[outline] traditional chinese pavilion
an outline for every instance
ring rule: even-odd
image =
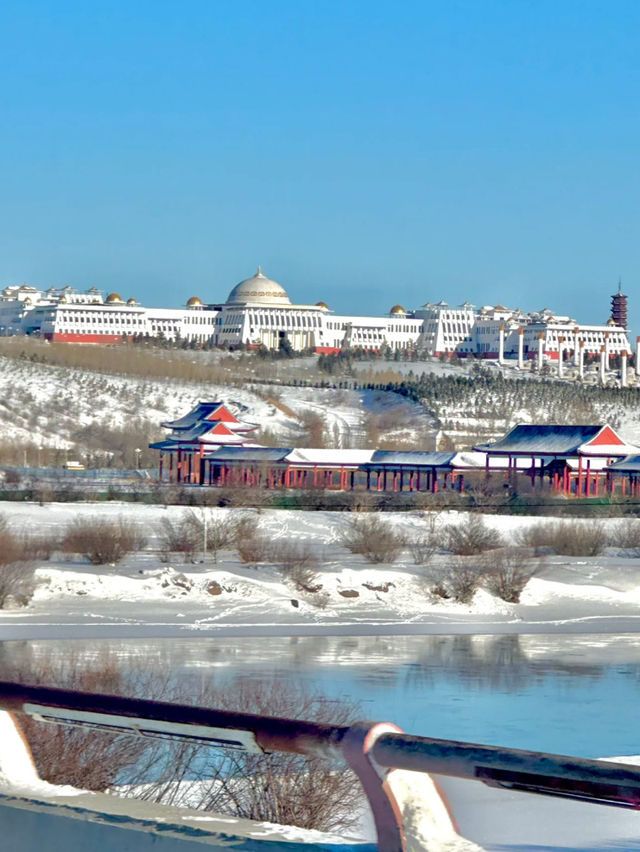
[[[597,496],[601,487],[609,481],[607,477],[608,466],[630,455],[639,453],[640,449],[628,443],[609,425],[551,425],[528,424],[515,426],[507,435],[495,442],[479,445],[475,449],[486,454],[485,468],[488,474],[498,466],[509,475],[517,470],[529,474],[532,483],[548,478],[553,489],[578,495]]]
[[[249,433],[256,429],[257,425],[239,420],[222,402],[200,402],[188,413],[179,419],[162,423],[163,427],[172,431],[164,441],[151,444],[150,448],[160,450],[159,467],[159,479],[164,479],[165,465],[168,459],[168,477],[170,481],[197,484],[204,484],[205,457],[211,450],[221,446],[243,446],[250,443]]]

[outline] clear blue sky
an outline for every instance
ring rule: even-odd
[[[208,300],[220,299],[259,264],[300,302],[323,300],[340,312],[378,313],[398,301],[410,308],[444,296],[449,302],[503,303],[524,308],[552,307],[584,321],[605,321],[619,274],[640,321],[640,180],[638,166],[640,151],[640,2],[613,0],[444,0],[440,2],[182,1],[38,2],[3,0],[0,13],[0,284],[100,286],[151,304],[181,304],[194,293]]]

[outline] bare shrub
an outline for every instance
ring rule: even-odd
[[[33,595],[35,587],[34,569],[31,564],[24,562],[0,563],[0,609],[5,608],[7,604],[11,602],[18,606],[25,606]]]
[[[476,560],[471,560],[460,558],[452,561],[448,564],[444,581],[450,596],[455,602],[466,604],[471,603],[482,581],[482,571]]]
[[[31,751],[40,777],[54,784],[70,784],[79,788],[95,791],[104,791],[114,783],[124,770],[135,765],[149,745],[140,737],[94,731],[75,726],[61,726],[39,722],[28,716],[20,715],[19,722]],[[102,657],[95,668],[91,668],[76,654],[68,654],[63,664],[46,655],[41,662],[30,665],[27,673],[21,669],[13,675],[32,684],[51,683],[56,686],[90,692],[102,692],[121,695],[125,689],[125,676],[119,668],[115,658]]]
[[[159,536],[162,548],[167,553],[176,553],[184,555],[185,561],[193,557],[202,539],[199,540],[196,532],[191,526],[180,521],[175,521],[168,518],[163,518],[160,523],[159,528]]]
[[[71,523],[65,532],[62,543],[63,550],[67,553],[84,555],[93,565],[113,564],[121,561],[129,552],[136,552],[144,548],[146,540],[137,525],[123,518],[109,520],[96,517],[78,518]]]
[[[26,605],[31,598],[35,587],[34,570],[33,566],[28,562],[29,556],[22,541],[10,531],[9,524],[5,518],[0,515],[0,609],[5,608],[9,602],[19,606]]]
[[[274,557],[274,563],[279,569],[284,579],[292,583],[297,590],[313,593],[319,591],[321,587],[318,582],[317,570],[319,561],[316,551],[309,542],[290,541],[279,541],[274,549],[278,555]]]
[[[22,552],[23,559],[30,561],[48,561],[56,550],[60,548],[60,542],[57,537],[47,534],[39,534],[23,532],[20,538],[20,545]]]
[[[236,544],[246,538],[250,538],[256,535],[259,527],[259,523],[257,518],[249,514],[244,514],[235,520],[235,532],[234,530]]]
[[[361,790],[353,774],[336,761],[313,757],[309,758],[283,753],[257,755],[242,751],[226,750],[223,763],[220,767],[220,752],[210,758],[211,767],[203,766],[201,772],[203,779],[215,771],[216,782],[204,787],[200,806],[209,810],[230,812],[237,817],[329,831],[344,831],[356,826],[361,800]],[[351,724],[357,716],[357,706],[344,700],[327,702],[323,696],[282,680],[260,683],[239,679],[213,693],[213,705],[225,709],[290,718],[311,719],[319,723],[343,725]]]
[[[623,551],[625,556],[636,558],[640,556],[640,519],[625,519],[616,523],[610,531],[610,541],[611,545],[618,548]]]
[[[483,557],[483,582],[486,589],[492,594],[509,603],[519,603],[521,595],[528,582],[541,570],[541,560],[532,558],[533,554],[532,550],[528,548],[517,548],[510,547],[497,550]]]
[[[460,523],[447,525],[444,530],[444,539],[447,549],[454,554],[462,556],[475,555],[500,547],[503,543],[500,534],[487,526],[481,514],[468,513]]]
[[[204,553],[206,544],[206,553],[211,556],[216,563],[219,550],[234,547],[237,542],[254,537],[258,524],[251,516],[242,516],[238,519],[230,514],[214,513],[202,507],[198,510],[186,510],[178,520],[162,519],[159,530],[162,548],[165,553],[178,553],[184,555],[185,560],[194,559],[196,553]]]
[[[403,548],[403,539],[393,529],[390,523],[375,515],[360,515],[356,514],[348,523],[342,537],[342,543],[350,552],[363,555],[367,561],[374,563],[392,563],[397,559]]]
[[[317,584],[317,576],[318,558],[315,550],[310,543],[292,540],[277,541],[277,546],[274,546],[274,563],[280,570],[284,578],[292,582],[298,589],[308,591],[314,589]]]
[[[482,561],[477,558],[459,557],[450,557],[420,583],[423,588],[432,599],[444,599],[466,604],[471,603],[476,592],[482,584],[483,572]]]
[[[21,715],[20,721],[42,778],[57,784],[73,784],[84,789],[118,792],[122,795],[175,806],[187,806],[237,817],[341,833],[356,826],[364,799],[357,778],[336,759],[295,755],[281,752],[258,754],[237,750],[218,750],[189,741],[173,741],[46,724]],[[46,683],[87,692],[100,692],[293,719],[309,719],[322,724],[349,725],[362,716],[358,704],[343,700],[329,700],[305,686],[282,680],[251,681],[238,678],[217,686],[189,677],[130,662],[125,671],[113,657],[86,661],[66,653],[62,659],[46,655],[31,662],[26,673],[3,665],[2,676],[38,684]]]
[[[437,515],[428,514],[426,528],[418,532],[414,537],[407,540],[407,546],[411,554],[414,564],[419,565],[426,565],[442,546],[442,534],[437,527]]]
[[[236,544],[238,555],[242,562],[246,564],[254,565],[259,563],[271,561],[273,553],[273,547],[271,541],[263,534],[256,531],[253,535],[248,536],[238,540]]]
[[[589,557],[600,555],[608,543],[606,530],[603,524],[597,521],[584,521],[572,520],[566,521],[541,522],[518,530],[514,536],[514,540],[518,545],[531,548],[536,552],[549,549],[560,555]]]
[[[0,519],[0,565],[5,565],[23,560],[23,549],[19,540],[8,528],[8,525],[4,519]]]

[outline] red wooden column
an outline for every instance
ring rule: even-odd
[[[182,452],[180,448],[177,455],[176,472],[176,482],[179,483],[182,481]]]
[[[173,482],[174,472],[174,456],[173,452],[169,452],[169,482],[171,483]]]
[[[161,452],[159,456],[158,473],[158,479],[161,483],[162,482],[163,476],[163,470],[164,454]]]
[[[590,459],[587,460],[586,479],[586,495],[587,497],[591,496],[591,480],[590,463]]]
[[[200,443],[199,458],[199,462],[197,470],[197,478],[196,480],[199,485],[202,481],[204,450],[204,445]]]
[[[579,459],[578,472],[577,495],[581,495],[583,491],[583,472],[582,461],[582,457],[580,454]]]

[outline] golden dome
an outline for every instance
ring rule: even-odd
[[[122,299],[118,293],[114,292],[107,296],[105,300],[107,304],[111,304],[122,303]]]
[[[328,305],[323,301],[319,301],[314,305],[317,307],[327,310],[329,310]]]
[[[198,307],[203,306],[203,303],[200,298],[196,296],[193,296],[187,301],[186,306],[189,307]]]
[[[127,305],[132,306],[134,306],[138,304],[137,300],[134,298],[132,297],[127,300]]]
[[[396,304],[390,310],[390,315],[406,314],[406,311],[402,305]]]

